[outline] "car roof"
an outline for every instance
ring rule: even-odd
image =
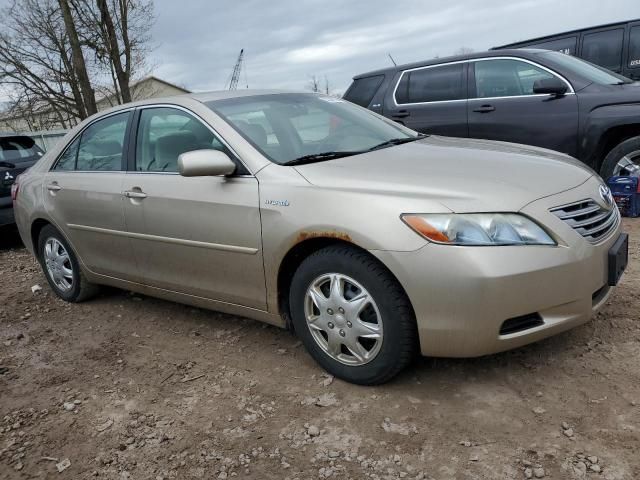
[[[522,57],[526,58],[531,55],[545,51],[541,49],[528,49],[507,49],[496,51],[485,51],[461,55],[437,58],[389,67],[371,71],[353,76],[354,80],[371,76],[398,72],[399,71],[426,66],[437,65],[446,63],[459,62],[481,58],[511,56]]]
[[[136,107],[167,104],[173,104],[187,106],[189,100],[204,103],[212,101],[254,96],[268,95],[291,94],[321,95],[321,93],[306,91],[267,89],[244,89],[240,90],[227,90],[203,92],[196,93],[192,92],[172,96],[162,97],[156,97],[127,103],[115,106],[98,112],[88,118],[91,120],[101,117],[107,114],[112,114],[122,110],[128,110]]]

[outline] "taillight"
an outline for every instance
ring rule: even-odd
[[[18,194],[19,190],[19,182],[20,176],[16,176],[14,183],[11,186],[11,198],[14,203],[17,199]]]

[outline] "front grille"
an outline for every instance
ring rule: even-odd
[[[616,207],[609,209],[604,208],[592,199],[587,199],[581,201],[550,209],[551,212],[566,223],[578,233],[592,243],[596,243],[603,239],[617,226],[619,219],[618,211]]]

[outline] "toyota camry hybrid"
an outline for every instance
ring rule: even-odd
[[[461,357],[480,356],[528,344],[586,322],[604,304],[627,264],[627,238],[609,190],[595,172],[567,155],[525,145],[421,135],[350,102],[317,94],[250,90],[189,95],[123,105],[87,119],[16,181],[13,188],[16,221],[24,242],[38,260],[53,291],[63,299],[75,303],[89,298],[101,284],[257,319],[296,331],[311,356],[328,372],[357,384],[385,383],[409,364],[414,355]]]

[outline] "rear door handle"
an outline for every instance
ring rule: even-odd
[[[50,184],[48,184],[46,188],[51,192],[56,192],[61,190],[62,188],[56,183],[58,182],[54,182]]]
[[[128,198],[139,199],[143,199],[147,197],[147,194],[141,191],[137,190],[130,190],[124,192],[124,196]]]
[[[394,118],[404,118],[410,116],[410,112],[406,110],[401,110],[396,113],[391,115]]]
[[[477,108],[472,111],[474,112],[483,113],[487,113],[492,112],[496,110],[494,106],[490,105],[481,105],[483,106]]]

